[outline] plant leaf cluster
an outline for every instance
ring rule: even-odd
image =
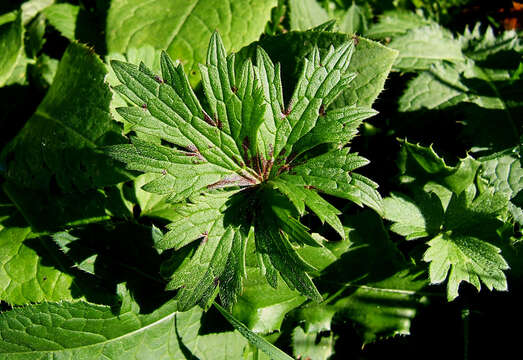
[[[517,323],[517,304],[521,296],[521,227],[523,223],[520,110],[521,32],[501,29],[496,21],[517,11],[516,5],[489,4],[500,11],[481,14],[466,0],[436,1],[315,0],[137,1],[77,1],[29,0],[0,4],[0,187],[0,358],[185,359],[247,359],[290,358],[331,359],[351,357],[420,357],[434,341],[449,345],[432,351],[444,357],[449,346],[462,347],[469,357],[481,356],[494,341],[498,358],[518,340],[509,330]]]
[[[134,137],[130,145],[116,145],[107,150],[112,157],[126,163],[128,169],[160,174],[157,178],[143,186],[143,190],[168,196],[168,201],[175,202],[190,199],[187,204],[179,206],[167,233],[155,246],[162,251],[170,249],[180,250],[198,240],[199,244],[190,258],[171,275],[168,289],[179,289],[178,300],[182,308],[189,308],[198,302],[209,303],[218,288],[221,301],[227,306],[231,306],[240,292],[245,274],[245,252],[247,240],[255,241],[260,263],[270,284],[276,287],[276,277],[279,272],[288,285],[317,301],[322,299],[307,273],[315,269],[296,254],[292,244],[321,246],[298,220],[307,208],[343,236],[338,210],[322,198],[316,191],[343,198],[381,210],[381,200],[374,182],[353,172],[368,161],[343,147],[354,136],[361,121],[374,114],[373,110],[349,106],[330,111],[326,110],[336,97],[355,77],[348,69],[354,46],[353,42],[347,42],[321,56],[317,47],[307,59],[293,95],[286,105],[283,101],[279,65],[275,65],[261,48],[257,49],[255,66],[249,60],[237,65],[235,54],[227,57],[220,36],[216,33],[211,37],[206,64],[201,66],[203,88],[208,108],[204,108],[192,90],[181,66],[175,65],[165,52],[161,59],[161,76],[153,74],[143,63],[139,66],[113,60],[112,67],[122,84],[115,88],[137,106],[117,109],[118,113],[133,126],[133,130],[161,138],[173,146],[163,146]],[[341,146],[322,155],[309,156],[308,152],[327,142]]]

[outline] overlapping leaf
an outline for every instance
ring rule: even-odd
[[[307,59],[291,100],[284,107],[279,68],[262,49],[258,47],[256,64],[233,55],[228,56],[217,32],[211,38],[206,64],[200,67],[206,103],[202,105],[194,93],[180,64],[175,65],[165,53],[161,57],[161,76],[153,73],[143,63],[138,66],[118,61],[112,61],[113,68],[122,85],[114,87],[137,106],[116,109],[120,115],[133,126],[133,130],[162,139],[162,144],[147,141],[144,137],[133,137],[130,144],[111,146],[107,151],[112,157],[126,163],[129,169],[150,173],[157,173],[157,177],[142,187],[146,191],[166,195],[170,202],[189,201],[176,206],[168,232],[156,245],[159,250],[176,249],[171,262],[169,289],[178,289],[179,306],[185,309],[198,302],[206,305],[218,292],[224,305],[231,307],[242,288],[245,275],[245,252],[247,240],[254,239],[262,269],[269,283],[275,287],[279,273],[288,285],[315,300],[322,299],[308,274],[316,269],[297,253],[295,247],[304,245],[321,246],[299,221],[306,207],[344,236],[338,217],[339,211],[321,197],[317,191],[351,200],[359,205],[368,205],[380,213],[381,200],[375,183],[352,171],[367,164],[367,160],[342,148],[311,158],[307,153],[322,144],[334,142],[342,147],[354,136],[360,122],[376,113],[371,109],[346,106],[332,111],[326,110],[338,94],[348,86],[355,75],[348,70],[354,47],[352,40],[330,48],[323,57],[316,47]],[[185,252],[187,259],[180,258],[180,251]]]

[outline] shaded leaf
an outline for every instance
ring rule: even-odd
[[[106,73],[105,66],[87,47],[74,43],[69,46],[60,63],[52,86],[34,114],[12,142],[3,149],[2,158],[6,163],[6,177],[8,181],[4,186],[9,196],[32,225],[39,227],[51,227],[88,219],[102,218],[106,216],[104,209],[104,194],[96,191],[97,188],[116,184],[129,178],[129,174],[121,169],[97,148],[100,146],[124,142],[118,125],[111,119],[109,108],[111,93],[104,81]],[[47,203],[48,208],[31,206],[36,197]],[[79,212],[81,202],[86,206],[85,215]],[[85,76],[86,71],[90,73],[90,77]],[[83,194],[91,193],[90,197]]]

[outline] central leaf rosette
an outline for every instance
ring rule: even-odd
[[[161,57],[161,76],[155,74],[143,64],[139,66],[113,60],[112,66],[121,84],[114,88],[137,106],[116,109],[138,135],[128,144],[110,147],[107,151],[114,158],[126,163],[128,169],[158,174],[157,178],[143,186],[143,190],[164,195],[173,203],[174,221],[167,226],[169,230],[154,246],[160,250],[175,249],[172,262],[177,263],[167,288],[177,290],[180,309],[187,309],[197,303],[206,304],[218,294],[226,308],[233,305],[246,277],[245,261],[247,242],[253,240],[261,269],[272,286],[276,287],[279,273],[288,285],[316,301],[322,300],[308,273],[316,270],[295,252],[300,245],[322,246],[299,220],[308,209],[333,228],[343,237],[344,231],[338,216],[340,212],[318,193],[322,193],[350,200],[359,205],[366,205],[381,213],[381,197],[376,190],[377,184],[353,171],[369,162],[344,146],[355,136],[362,121],[376,113],[373,109],[350,106],[329,110],[330,104],[356,75],[348,71],[354,45],[351,41],[336,48],[332,47],[322,57],[316,47],[307,59],[291,100],[284,105],[279,64],[274,65],[263,49],[257,48],[255,65],[251,60],[238,61],[235,54],[227,55],[219,35],[215,33],[211,38],[206,64],[200,66],[205,102],[201,103],[193,91],[181,64],[175,65],[165,52]],[[319,146],[330,143],[338,146]]]

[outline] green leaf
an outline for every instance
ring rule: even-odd
[[[498,239],[497,229],[501,226],[502,222],[496,218],[503,213],[507,205],[507,198],[502,194],[495,192],[484,192],[475,197],[467,192],[464,192],[459,195],[453,195],[447,208],[443,226],[443,230],[450,230],[455,233],[457,233],[477,236],[483,240]]]
[[[251,158],[258,152],[258,141],[257,137],[258,129],[265,119],[264,115],[266,102],[265,95],[261,90],[256,82],[254,68],[251,62],[247,61],[239,66],[240,70],[236,75],[235,68],[235,53],[226,58],[226,52],[220,37],[215,32],[211,37],[206,65],[201,65],[200,70],[202,74],[202,83],[213,119],[209,121],[216,121],[221,130],[231,136],[237,144],[242,144],[244,157]],[[263,149],[267,158],[271,156],[268,149]],[[273,64],[264,64],[264,70],[269,70],[265,66],[269,67]],[[262,139],[268,141],[273,139]]]
[[[360,108],[353,106],[348,106],[329,111],[318,119],[314,128],[307,134],[300,139],[294,146],[295,152],[301,154],[321,144],[335,144],[339,146],[349,143],[356,135],[359,127],[365,119],[369,118],[377,114],[375,110],[367,108]]]
[[[231,324],[234,328],[238,331],[250,342],[258,348],[263,351],[273,359],[278,360],[288,360],[293,359],[279,349],[274,346],[261,337],[250,330],[243,324],[239,321],[231,314],[217,303],[214,303],[214,305],[220,312]]]
[[[18,13],[14,21],[0,25],[0,48],[3,55],[0,59],[0,87],[14,83],[17,83],[25,79],[25,65],[26,67],[23,39],[24,31],[22,24],[21,12]]]
[[[290,30],[307,30],[315,27],[328,21],[329,19],[327,12],[320,6],[316,0],[289,0],[289,10]]]
[[[68,4],[62,3],[64,4],[55,4],[50,6],[46,8],[43,12],[50,24],[54,27],[65,37],[72,41],[72,40],[76,39],[75,34],[77,20],[78,14],[80,10],[79,6]]]
[[[349,295],[341,298],[333,303],[332,307],[336,310],[337,316],[349,319],[355,324],[356,329],[362,338],[364,344],[372,343],[378,339],[398,335],[406,335],[410,334],[411,323],[420,307],[426,302],[425,295],[419,291],[427,284],[425,280],[420,278],[419,274],[409,274],[409,271],[401,271],[387,278],[377,282],[373,282],[362,285],[347,286],[351,290]]]
[[[148,44],[158,49],[165,49],[170,56],[181,59],[185,69],[189,75],[191,84],[195,85],[200,79],[197,73],[197,65],[205,60],[206,48],[210,35],[216,30],[222,34],[227,50],[237,50],[257,39],[263,31],[267,22],[270,18],[271,9],[276,5],[276,0],[253,2],[249,0],[204,1],[200,0],[182,1],[163,0],[147,3],[137,0],[125,1],[112,1],[107,17],[107,47],[109,52],[116,52],[125,53],[131,47],[139,47]]]
[[[474,104],[480,107],[474,114],[469,115],[466,124],[470,126],[478,123],[475,128],[487,127],[488,121],[481,122],[477,118],[481,116],[481,109],[488,109],[499,110],[500,119],[505,125],[492,129],[497,133],[501,133],[498,137],[507,139],[511,145],[516,144],[519,138],[519,132],[514,122],[517,113],[523,104],[515,95],[521,85],[521,80],[511,81],[511,71],[503,69],[487,69],[476,66],[472,61],[468,61],[464,64],[457,65],[449,64],[436,64],[409,82],[407,89],[400,99],[400,111],[406,112],[419,110],[424,108],[429,109],[444,109],[466,103]],[[486,131],[490,136],[492,131]]]
[[[26,36],[25,44],[27,56],[32,59],[36,58],[38,54],[42,49],[43,46],[46,41],[44,37],[46,24],[46,19],[44,15],[40,14],[31,23],[27,28],[25,36]]]
[[[411,71],[428,69],[430,65],[441,61],[458,62],[465,61],[461,49],[460,41],[455,39],[449,31],[437,25],[427,25],[427,26],[411,29],[406,34],[394,38],[388,46],[399,51],[399,55],[393,67],[400,71]]]
[[[104,64],[85,46],[73,43],[67,49],[59,65],[53,84],[34,114],[12,142],[3,149],[2,158],[6,163],[6,182],[4,186],[8,195],[32,225],[41,228],[97,219],[105,217],[104,202],[105,195],[96,190],[100,187],[113,185],[128,179],[129,175],[97,148],[101,146],[124,142],[119,126],[111,118],[109,108],[111,93],[104,81],[106,70]],[[42,201],[46,206],[34,206],[35,199]],[[88,78],[85,73],[92,74]]]
[[[327,336],[313,332],[309,333],[305,332],[302,328],[298,326],[292,331],[292,341],[293,353],[296,358],[301,359],[301,358],[315,360],[326,360],[334,354],[334,337],[332,333]]]
[[[345,236],[342,224],[338,217],[342,213],[315,192],[302,186],[297,185],[276,179],[272,181],[276,186],[293,204],[301,215],[305,215],[305,206],[307,206],[312,212],[318,216],[322,223],[326,222],[343,237]]]
[[[514,198],[523,188],[523,171],[521,162],[520,145],[479,159],[482,164],[480,172],[480,176],[487,180],[489,186],[493,187],[498,193],[504,194],[510,199]]]
[[[67,256],[73,259],[76,257],[74,246],[76,243],[74,242],[80,239],[74,236],[67,232],[60,232],[52,235],[53,240],[59,247],[62,252]],[[90,274],[95,275],[95,264],[98,254],[90,255],[88,256],[75,263],[75,267]]]
[[[432,109],[441,109],[452,106],[464,101],[469,101],[474,99],[474,95],[468,95],[470,90],[463,83],[460,78],[460,70],[464,65],[446,64],[433,64],[428,71],[423,72],[417,77],[410,81],[406,90],[400,99],[399,104],[399,110],[403,112],[419,110],[423,108]]]
[[[428,147],[424,147],[418,144],[412,144],[407,141],[402,141],[402,146],[398,161],[398,166],[400,170],[400,182],[406,184],[410,184],[415,187],[423,187],[429,183],[435,183],[444,186],[456,194],[460,193],[473,183],[480,165],[478,161],[469,156],[459,161],[457,165],[453,167],[447,165],[444,159],[437,155],[432,146]]]
[[[22,15],[22,22],[24,25],[28,24],[30,20],[31,20],[39,13],[46,8],[51,5],[56,1],[52,0],[30,0],[25,2],[21,5]]]
[[[452,64],[446,63],[434,63],[427,70],[409,82],[407,89],[400,100],[400,111],[417,111],[423,109],[438,109],[451,108],[459,112],[459,116],[465,119],[464,133],[470,137],[474,152],[478,149],[496,151],[519,144],[520,131],[516,119],[523,104],[517,95],[522,83],[517,75],[523,47],[519,38],[512,32],[505,32],[495,37],[490,27],[482,34],[478,24],[472,32],[467,28],[463,36],[458,39],[462,48],[466,61]],[[499,119],[495,124],[490,120],[493,116]]]
[[[425,253],[424,260],[430,262],[429,271],[431,283],[436,284],[443,282],[446,279],[449,272],[447,290],[447,297],[450,302],[458,296],[458,290],[459,284],[463,281],[468,282],[476,287],[479,291],[481,287],[480,280],[490,290],[494,289],[505,292],[508,288],[506,278],[503,270],[509,269],[508,265],[500,254],[500,249],[475,237],[447,234],[443,233],[428,242],[429,248]]]
[[[141,314],[128,293],[122,291],[122,304],[119,311],[112,307],[79,302],[46,303],[19,308],[0,314],[0,359],[32,359],[49,356],[64,358],[115,359],[127,359],[131,357],[163,359],[182,359],[198,357],[212,359],[241,358],[246,342],[235,332],[198,336],[202,311],[196,308],[184,313],[177,312],[176,302],[170,301],[151,313]],[[21,331],[27,336],[19,336]],[[223,349],[219,349],[218,343]]]
[[[290,241],[294,241],[301,245],[306,244],[320,246],[307,232],[307,228],[299,223],[293,216],[294,207],[287,198],[274,191],[262,191],[260,198],[260,211],[256,215],[254,222],[256,246],[256,250],[263,257],[262,265],[265,270],[268,282],[274,287],[278,284],[272,274],[275,269],[279,271],[289,288],[297,290],[315,301],[323,300],[307,272],[317,270],[295,251]],[[288,214],[286,219],[284,214]]]
[[[353,50],[353,44],[349,42],[336,49],[331,48],[326,56],[320,57],[319,50],[315,48],[309,60],[305,61],[301,76],[298,80],[293,96],[290,100],[289,113],[281,119],[277,127],[275,146],[275,154],[276,158],[283,150],[290,155],[294,144],[313,129],[318,119],[329,105],[354,78],[354,74],[347,72]]]
[[[288,175],[283,175],[282,178],[287,181],[296,185],[305,186],[309,186],[327,194],[348,199],[361,206],[364,204],[372,208],[379,213],[382,213],[382,202],[381,197],[377,191],[377,184],[365,177],[353,172],[353,170],[368,164],[368,160],[359,156],[354,153],[350,153],[348,147],[338,151],[332,151],[309,160],[305,164],[294,167]]]
[[[157,194],[168,195],[168,201],[173,202],[180,201],[223,180],[229,178],[231,184],[235,184],[243,178],[231,171],[206,161],[198,151],[178,151],[163,147],[154,146],[154,144],[133,137],[130,144],[113,146],[107,152],[111,157],[126,163],[128,169],[160,174],[160,176],[149,182],[142,187],[146,191]],[[125,116],[129,118],[131,111],[126,111]],[[139,111],[143,110],[135,108]]]
[[[366,210],[354,216],[346,216],[344,223],[347,234],[347,241],[337,252],[339,259],[326,268],[316,282],[326,299],[324,303],[308,305],[295,313],[297,320],[302,321],[304,330],[309,333],[331,331],[331,319],[351,322],[365,344],[380,338],[409,333],[411,322],[418,310],[425,301],[425,294],[419,291],[428,283],[416,269],[410,269],[402,255],[388,236],[380,218],[376,213]]]
[[[488,26],[486,30],[482,33],[481,30],[481,23],[477,23],[471,31],[469,27],[466,27],[464,33],[460,38],[464,54],[468,57],[476,61],[486,61],[491,57],[501,52],[505,55],[509,52],[513,51],[519,53],[523,52],[523,45],[515,30],[505,31],[498,36],[496,36],[492,27]]]
[[[410,30],[428,25],[430,25],[432,22],[413,12],[407,11],[389,11],[379,16],[378,22],[370,26],[370,28],[364,34],[364,36],[374,39],[382,39],[391,38],[405,34]]]
[[[55,59],[51,58],[44,54],[38,57],[34,68],[33,69],[33,73],[40,83],[43,88],[48,88],[52,83],[58,67],[59,61]]]
[[[171,220],[175,213],[171,203],[167,202],[167,200],[164,196],[145,191],[141,188],[146,184],[156,178],[156,174],[143,174],[134,179],[133,186],[134,184],[134,194],[137,204],[140,208],[140,217],[146,217],[162,219]]]
[[[441,228],[436,236],[428,242],[429,248],[425,253],[423,258],[426,262],[430,262],[429,271],[431,283],[436,284],[442,283],[450,272],[447,288],[447,297],[450,302],[457,297],[459,284],[463,281],[467,281],[480,290],[480,279],[489,289],[506,290],[507,286],[505,275],[502,271],[508,269],[507,263],[500,254],[500,249],[489,242],[499,241],[498,229],[503,224],[497,218],[507,207],[507,198],[500,194],[492,194],[485,192],[474,198],[473,193],[463,192],[459,195],[453,194],[446,210]]]
[[[368,28],[367,21],[365,14],[363,11],[363,9],[354,2],[353,2],[347,11],[341,22],[339,26],[341,32],[352,34],[365,34]]]
[[[73,276],[63,270],[67,270],[65,264],[61,263],[53,252],[52,243],[44,237],[40,238],[36,235],[31,233],[31,229],[27,227],[11,226],[0,229],[0,244],[2,251],[0,258],[0,299],[10,304],[21,305],[33,302],[69,300],[75,298],[74,293],[78,293],[78,285],[75,281]],[[49,256],[54,257],[54,263],[46,263],[36,248],[42,249]]]
[[[435,235],[440,229],[443,222],[443,210],[441,202],[435,193],[428,193],[421,191],[417,191],[413,200],[405,195],[397,193],[392,193],[391,197],[385,198],[383,202],[385,211],[384,216],[387,220],[395,222],[391,227],[391,231],[406,237],[407,241],[431,235]]]
[[[230,199],[236,192],[224,192],[202,196],[194,200],[194,204],[183,205],[178,208],[172,222],[169,226],[170,231],[156,243],[155,247],[161,250],[171,248],[180,249],[197,240],[201,241],[189,258],[170,275],[170,281],[166,289],[180,289],[177,297],[180,309],[187,309],[193,306],[198,301],[205,304],[213,299],[215,289],[221,284],[226,284],[219,287],[220,297],[226,307],[230,307],[235,301],[237,295],[243,287],[243,279],[245,275],[245,253],[247,236],[230,224],[226,216],[234,216],[225,204],[235,199]]]
[[[160,73],[161,71],[160,60],[162,51],[154,49],[151,45],[145,45],[139,48],[129,48],[125,54],[117,53],[111,53],[106,56],[106,63],[109,64],[113,60],[125,61],[138,66],[142,62],[155,73]],[[118,112],[117,108],[129,105],[126,97],[115,91],[111,103],[111,113],[115,120],[124,123],[124,133],[126,134],[133,130],[133,125],[125,120]],[[112,67],[107,65],[108,73],[106,80],[111,87],[116,87],[119,83],[118,79]],[[150,138],[152,136],[139,132],[138,136],[146,137]]]
[[[257,268],[257,264],[252,264],[252,266],[247,268],[247,276],[244,289],[233,308],[232,313],[235,317],[255,333],[265,334],[280,330],[285,316],[292,310],[306,301],[306,297],[291,289],[279,278],[276,289],[270,286],[261,271]]]
[[[355,78],[333,103],[332,108],[340,108],[346,106],[370,107],[383,89],[385,81],[390,71],[397,54],[395,50],[390,49],[376,42],[362,38],[358,38],[358,43],[354,48],[348,70],[349,73],[358,74]],[[268,36],[261,39],[256,45],[263,47],[273,61],[281,64],[282,82],[285,89],[293,88],[301,75],[305,57],[310,55],[316,45],[320,49],[320,54],[325,54],[331,45],[337,46],[348,41],[354,41],[351,35],[328,32],[306,31],[304,32],[292,32],[276,36]],[[252,45],[243,49],[239,55],[245,58],[253,55],[255,47]]]
[[[340,93],[353,79],[355,75],[348,72],[348,67],[353,50],[353,42],[348,42],[336,49],[331,47],[326,55],[320,58],[319,50],[315,47],[309,61],[306,59],[302,73],[298,81],[286,113],[277,124],[274,148],[274,155],[276,159],[283,151],[283,155],[293,153],[293,146],[314,128],[320,117],[324,115],[325,110]],[[276,165],[273,171],[280,169]]]
[[[261,87],[265,101],[268,105],[265,109],[265,118],[259,128],[259,135],[256,140],[258,149],[266,159],[270,159],[273,155],[276,131],[276,123],[280,120],[282,111],[284,107],[280,69],[280,63],[274,65],[266,52],[261,47],[257,47],[256,52],[256,75],[259,80],[259,86]]]
[[[213,120],[204,110],[190,87],[181,65],[175,66],[165,53],[162,57],[162,74],[166,81],[154,76],[151,71],[142,66],[143,71],[135,65],[114,60],[112,66],[120,81],[127,85],[116,88],[142,109],[136,107],[122,108],[117,109],[121,116],[144,132],[161,138],[186,149],[186,152],[171,150],[172,156],[177,156],[180,162],[184,163],[183,158],[206,165],[221,167],[236,179],[227,179],[231,182],[254,181],[248,174],[235,174],[242,171],[240,163],[242,156],[237,145],[229,134],[221,132],[219,120]],[[125,146],[113,151],[125,155]],[[190,124],[185,118],[195,118]]]
[[[256,333],[266,334],[281,330],[282,323],[287,314],[305,302],[307,298],[298,292],[292,290],[278,277],[276,288],[271,287],[258,267],[254,246],[252,243],[246,254],[247,276],[243,293],[238,297],[238,301],[233,308],[232,312],[235,317]],[[328,242],[316,233],[311,235],[324,245],[323,247],[311,246],[305,246],[299,249],[300,256],[319,270],[323,270],[337,260],[349,241],[344,237],[342,241]]]

